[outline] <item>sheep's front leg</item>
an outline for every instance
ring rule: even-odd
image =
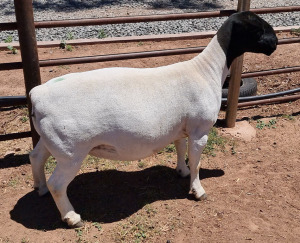
[[[191,174],[191,178],[190,189],[191,191],[194,195],[197,200],[203,200],[207,198],[205,191],[201,185],[199,177],[200,164],[200,160],[201,154],[207,142],[208,137],[207,133],[205,133],[198,137],[191,136],[188,140],[188,149],[189,163]]]
[[[61,160],[57,161],[57,165],[53,173],[49,179],[47,183],[48,187],[53,198],[61,215],[62,220],[67,223],[70,227],[75,228],[83,226],[80,215],[76,213],[68,198],[67,193],[67,188],[69,184],[74,178],[78,172],[81,166],[82,161],[77,160],[72,160],[68,161],[68,160],[61,161]]]
[[[46,194],[49,191],[46,184],[46,180],[45,175],[44,168],[46,160],[50,157],[50,153],[45,146],[42,139],[41,138],[35,147],[29,155],[30,160],[31,164],[33,177],[34,181],[34,188],[38,190],[39,195],[42,196]]]
[[[187,149],[186,140],[185,138],[181,138],[183,139],[176,140],[174,143],[176,148],[177,156],[177,165],[176,170],[178,174],[182,177],[187,177],[190,173],[190,171],[187,165],[186,166],[185,157]]]

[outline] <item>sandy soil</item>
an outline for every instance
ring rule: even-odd
[[[189,180],[178,178],[174,169],[176,165],[176,154],[173,147],[144,160],[129,162],[115,162],[88,157],[79,174],[70,185],[68,192],[71,201],[86,223],[84,228],[77,230],[67,228],[60,220],[58,212],[50,195],[40,198],[32,188],[33,184],[30,165],[28,163],[28,152],[32,149],[30,138],[0,142],[0,242],[235,242],[300,242],[300,154],[299,150],[300,124],[300,100],[291,103],[257,106],[238,110],[238,121],[247,122],[256,132],[254,137],[249,141],[230,135],[222,128],[224,112],[220,112],[217,130],[222,136],[222,144],[213,148],[211,155],[203,155],[200,176],[209,197],[205,202],[197,202],[188,194]],[[74,47],[72,52],[55,48],[39,49],[40,59],[58,58],[74,56],[84,56],[137,51],[165,49],[206,45],[209,40],[189,40],[169,42],[152,42]],[[112,66],[149,67],[164,65],[188,59],[195,55],[178,56],[100,63],[41,68],[42,82],[63,74]],[[279,46],[277,51],[270,57],[254,54],[246,54],[245,59],[244,71],[250,71],[299,65],[299,44]],[[300,87],[300,73],[293,73],[258,78],[258,92],[262,94]],[[1,109],[1,134],[29,130],[28,115],[26,108]],[[1,95],[24,95],[22,71],[0,71]],[[20,54],[13,55],[3,50],[0,54],[0,59],[9,62],[20,60]],[[53,160],[47,164],[47,175],[49,177]]]

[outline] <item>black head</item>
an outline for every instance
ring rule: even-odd
[[[250,11],[245,11],[247,12],[242,12],[231,15],[225,22],[220,29],[217,34],[219,42],[225,52],[227,56],[227,66],[229,67],[232,62],[234,58],[246,52],[262,53],[267,55],[271,55],[275,51],[277,46],[278,40],[274,31],[272,27],[268,23],[258,16]]]

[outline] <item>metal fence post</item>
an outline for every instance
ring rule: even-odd
[[[228,97],[226,113],[226,126],[230,128],[234,127],[235,125],[237,113],[238,103],[240,88],[241,77],[243,64],[243,56],[245,55],[241,55],[234,60],[231,66],[231,75],[229,82]],[[250,8],[250,0],[239,0],[238,2],[238,6],[237,11],[239,12],[244,11],[248,11]]]
[[[38,55],[36,38],[34,22],[33,11],[32,0],[14,0],[15,12],[17,23],[18,31],[21,53],[22,61],[26,92],[29,114],[31,114],[32,107],[31,102],[29,98],[29,91],[34,87],[41,84],[41,80]],[[37,144],[39,137],[33,126],[32,120],[30,115],[30,122],[32,138],[33,146]]]

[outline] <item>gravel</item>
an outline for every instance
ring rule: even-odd
[[[70,1],[60,0],[33,0],[34,12],[35,21],[89,18],[144,15],[175,13],[181,13],[203,11],[213,11],[223,9],[236,9],[238,0],[209,0],[205,1],[193,0],[185,1],[187,0],[146,0],[136,1],[130,0],[126,1],[118,0],[114,1],[110,0],[101,1],[97,0],[74,0]],[[123,24],[61,28],[39,29],[36,30],[38,41],[61,40],[87,38],[109,37],[128,36],[137,36],[153,34],[172,34],[213,30],[217,30],[226,18],[213,18],[209,19],[196,19],[172,21],[165,21],[145,23]],[[288,13],[266,14],[260,16],[274,26],[288,26],[299,25],[300,21],[300,12],[292,12]],[[285,6],[294,6],[300,4],[300,0],[251,0],[251,8],[255,8]],[[15,20],[13,0],[1,0],[0,7],[0,22],[14,22]],[[0,34],[0,42],[4,42],[8,37],[12,36],[13,41],[18,41],[17,31],[2,31]]]

